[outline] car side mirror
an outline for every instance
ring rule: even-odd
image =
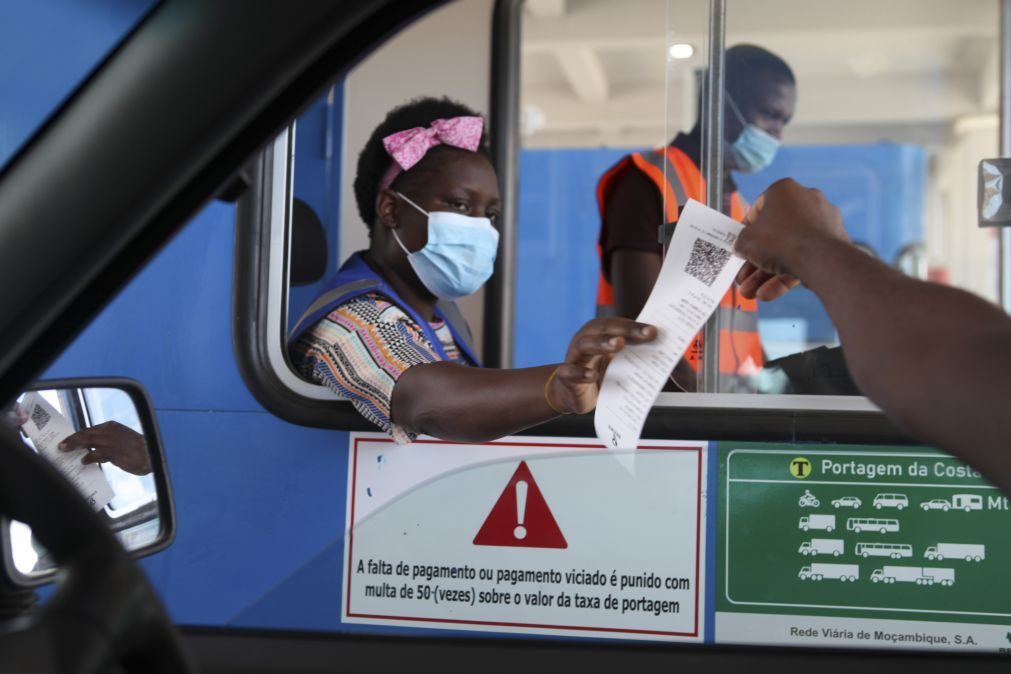
[[[163,549],[171,543],[175,529],[174,511],[161,441],[150,401],[140,384],[128,379],[88,378],[38,382],[0,411],[0,423],[18,432],[24,442],[56,467],[78,490],[91,506],[106,522],[132,556],[141,557]],[[0,546],[5,574],[16,586],[33,587],[52,580],[59,568],[25,523],[12,521],[0,527]]]

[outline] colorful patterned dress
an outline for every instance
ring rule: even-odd
[[[308,381],[325,386],[350,401],[363,416],[391,435],[397,444],[409,444],[415,436],[390,421],[390,414],[393,389],[400,376],[411,366],[442,361],[439,353],[427,338],[419,325],[398,307],[380,293],[367,293],[340,305],[305,333],[291,348],[292,360],[298,374]],[[445,321],[429,323],[450,361],[466,364]]]

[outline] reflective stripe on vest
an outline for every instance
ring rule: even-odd
[[[598,204],[602,225],[612,181],[633,166],[649,177],[665,197],[664,206],[667,223],[663,223],[658,231],[658,243],[668,243],[677,221],[679,206],[691,198],[704,202],[705,183],[698,168],[686,154],[674,147],[629,155],[602,176],[597,190]],[[720,373],[735,374],[742,369],[760,368],[764,362],[758,330],[757,301],[742,298],[733,286],[721,300],[719,311],[720,319]],[[613,289],[604,277],[601,265],[598,286],[597,316],[616,316],[613,300]],[[704,336],[700,332],[689,347],[684,358],[695,371],[700,370]],[[744,218],[745,208],[739,194],[735,192],[730,197],[730,216],[739,221]],[[598,244],[598,255],[603,256],[603,248]]]
[[[666,181],[670,186],[675,200],[673,204],[673,218],[668,208],[668,222],[661,224],[658,231],[658,242],[666,249],[673,235],[676,224],[679,206],[686,204],[688,199],[676,168],[670,160],[666,153],[662,155],[656,152],[650,152],[645,154],[636,154],[646,162],[656,168],[660,176],[667,176]],[[672,204],[669,198],[666,203]],[[636,164],[640,163],[633,159]]]

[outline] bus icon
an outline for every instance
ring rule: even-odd
[[[847,529],[859,533],[866,531],[877,531],[883,534],[890,532],[898,532],[900,528],[898,520],[894,519],[868,518],[849,518],[847,521]]]
[[[881,557],[888,557],[893,559],[908,558],[913,556],[913,549],[911,545],[907,544],[866,542],[857,542],[855,550],[855,554],[866,558],[874,556]]]

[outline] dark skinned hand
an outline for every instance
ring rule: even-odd
[[[783,179],[773,184],[757,199],[744,220],[745,227],[735,245],[736,252],[748,260],[737,276],[740,292],[746,297],[767,300],[777,297],[798,284],[794,269],[803,257],[818,249],[820,243],[833,239],[848,241],[839,210],[826,199],[820,190],[807,188],[790,179]]]
[[[69,436],[60,443],[59,450],[70,451],[83,448],[93,450],[82,457],[81,464],[89,464],[109,462],[123,470],[136,475],[146,475],[152,471],[149,454],[144,436],[115,421],[109,421],[77,432]]]
[[[18,403],[15,402],[0,411],[0,422],[7,426],[12,430],[16,431],[25,423],[29,420],[29,414],[27,410]]]
[[[616,317],[590,320],[576,333],[570,342],[564,363],[557,368],[548,388],[547,395],[552,406],[565,413],[586,414],[595,408],[601,383],[607,367],[613,357],[627,345],[640,344],[654,340],[657,334],[656,327],[625,318]]]

